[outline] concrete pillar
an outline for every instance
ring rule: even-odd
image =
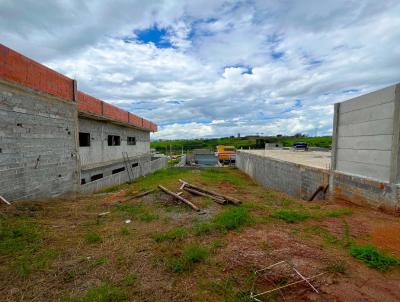
[[[395,88],[394,110],[393,123],[393,136],[391,156],[390,183],[400,184],[400,84],[397,84]]]
[[[332,171],[336,170],[337,154],[338,133],[339,118],[340,104],[341,103],[336,103],[335,105],[334,103],[334,110],[333,125],[332,140],[332,144],[331,149],[332,147],[331,158],[331,169]]]

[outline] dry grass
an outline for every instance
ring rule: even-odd
[[[54,200],[19,202],[9,207],[2,207],[0,214],[0,295],[3,301],[247,301],[253,270],[283,258],[293,260],[307,274],[329,269],[337,283],[341,280],[344,270],[355,278],[370,274],[382,274],[364,266],[348,253],[350,242],[368,241],[368,236],[364,233],[357,234],[356,227],[360,224],[358,210],[325,203],[299,201],[281,194],[261,188],[235,168],[202,170],[182,169],[171,169],[160,171],[140,179],[134,183],[106,189],[107,194],[99,194]],[[176,203],[163,193],[157,191],[150,195],[120,205],[117,201],[137,192],[154,189],[161,184],[177,192],[179,187],[178,178],[187,180],[233,196],[243,201],[241,207],[221,206],[206,198],[184,195],[203,210],[201,214],[193,211],[184,205]],[[309,294],[306,288],[300,286],[270,298],[281,299],[283,294],[288,299],[292,293],[302,296]],[[261,284],[271,286],[270,282],[276,282],[285,277],[277,275]],[[389,273],[394,282],[398,280],[400,273],[395,268]],[[323,291],[325,300],[334,298],[331,293]],[[111,213],[100,218],[97,214],[107,211]],[[125,223],[128,218],[132,223]]]

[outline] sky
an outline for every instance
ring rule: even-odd
[[[149,119],[159,125],[159,131],[151,139],[201,138],[237,135],[268,135],[304,133],[310,135],[330,135],[332,130],[333,104],[400,82],[400,0],[369,1],[351,0],[248,0],[244,1],[194,0],[137,1],[133,0],[94,1],[28,0],[0,0],[0,42],[9,47],[78,81],[78,89]]]

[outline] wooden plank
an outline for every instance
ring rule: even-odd
[[[166,193],[172,196],[176,199],[190,206],[190,207],[196,211],[200,211],[200,209],[195,205],[186,199],[180,196],[164,187],[160,185],[158,185],[159,188]]]
[[[4,197],[0,196],[0,200],[1,200],[8,205],[11,205],[11,203],[7,201]]]
[[[204,188],[196,185],[194,185],[180,179],[179,181],[185,184],[184,185],[183,187],[187,187],[203,192],[207,194],[216,196],[222,198],[231,203],[236,205],[241,204],[241,201],[238,200],[234,198],[218,193]]]
[[[224,204],[226,203],[225,200],[216,196],[212,195],[199,191],[196,190],[188,187],[189,186],[184,186],[183,189],[195,195],[201,196],[208,197],[212,199],[216,202],[223,205]]]

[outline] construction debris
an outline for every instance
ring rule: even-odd
[[[145,191],[137,194],[126,199],[118,201],[121,203],[129,201],[135,199],[145,196],[152,193],[156,191],[157,190],[153,189],[151,190]]]
[[[7,201],[4,197],[0,196],[0,200],[1,200],[8,205],[11,205],[11,203]]]
[[[110,212],[102,212],[104,213],[100,213],[99,212],[98,217],[100,217],[110,214]]]
[[[254,278],[252,287],[250,293],[250,298],[254,301],[261,302],[263,301],[257,298],[258,297],[271,293],[300,283],[305,282],[312,288],[312,290],[319,294],[319,292],[310,282],[310,280],[314,279],[322,275],[326,274],[326,272],[323,272],[306,278],[290,263],[284,260],[279,262],[278,262],[269,266],[255,271],[254,274],[255,278]],[[301,278],[301,280],[295,281],[285,285],[276,287],[272,289],[259,293],[255,293],[255,289],[254,289],[257,276],[260,272],[263,272],[271,269],[272,268],[282,264],[286,264],[291,267],[294,272]]]
[[[158,185],[159,188],[166,193],[172,196],[176,199],[188,205],[193,209],[196,211],[200,211],[200,209],[195,205],[183,197],[175,193],[160,185]]]
[[[229,203],[237,205],[241,204],[241,201],[240,201],[236,199],[204,188],[196,185],[191,184],[183,180],[179,179],[179,180],[182,184],[180,188],[185,190],[193,194],[212,198],[213,200],[220,204],[224,204]]]

